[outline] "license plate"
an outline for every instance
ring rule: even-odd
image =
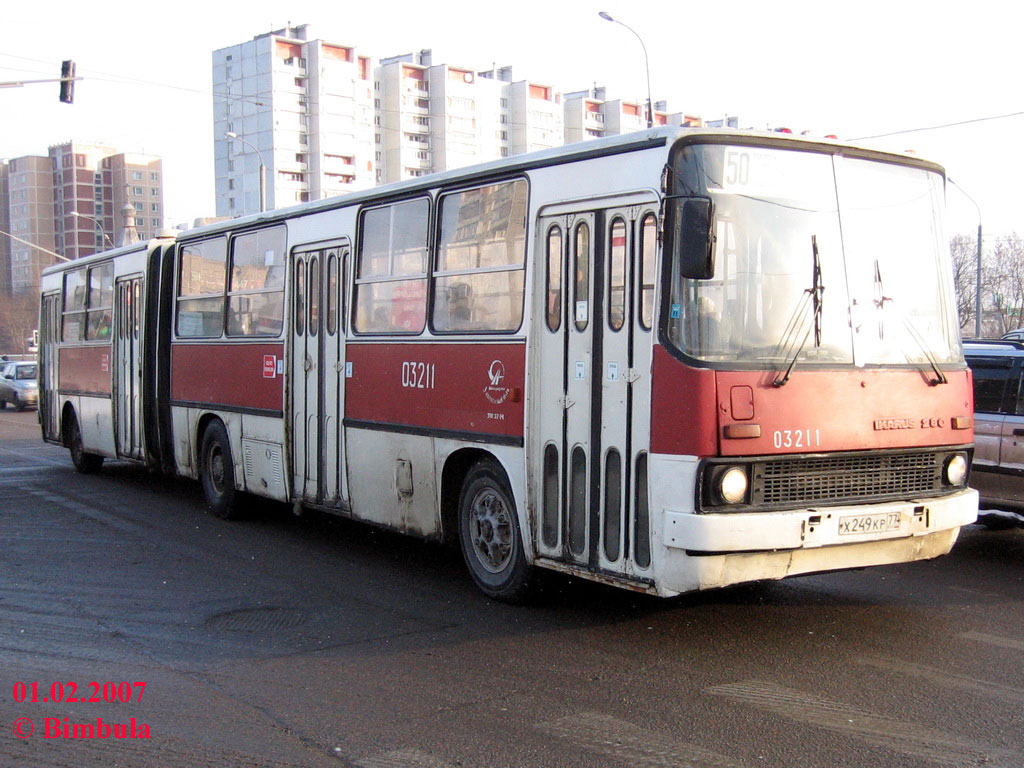
[[[840,517],[838,527],[838,535],[856,535],[888,532],[900,529],[901,515],[897,512]]]

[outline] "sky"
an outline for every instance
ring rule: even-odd
[[[378,59],[430,47],[436,62],[479,69],[512,64],[514,79],[541,80],[564,92],[605,85],[611,98],[644,99],[647,95],[642,45],[627,29],[597,17],[602,9],[629,25],[643,40],[649,55],[652,98],[668,101],[669,109],[714,119],[729,113],[760,127],[784,126],[882,149],[909,150],[945,166],[949,176],[980,208],[987,246],[996,236],[1024,230],[1024,95],[1014,83],[1021,67],[1018,50],[1022,11],[1004,0],[952,4],[907,0],[845,4],[788,0],[784,3],[721,0],[717,2],[628,3],[623,0],[518,0],[514,3],[390,0],[384,3],[267,2],[225,3],[194,2],[123,4],[54,0],[40,5],[10,1],[0,19],[0,82],[59,76],[61,59],[74,59],[79,77],[73,106],[59,103],[57,82],[0,89],[0,158],[45,153],[50,145],[73,140],[163,157],[166,222],[171,225],[214,214],[211,52],[290,24],[310,23],[315,37],[353,46]],[[948,233],[976,235],[979,210],[954,186],[947,190]]]

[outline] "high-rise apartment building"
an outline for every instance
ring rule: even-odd
[[[561,102],[561,94],[555,92],[552,86],[528,81],[520,81],[509,84],[508,96],[509,154],[517,154],[555,147],[564,144],[564,112]]]
[[[8,193],[4,203],[8,210],[10,231],[18,240],[10,239],[10,262],[9,283],[13,293],[36,289],[42,269],[54,263],[56,259],[31,246],[29,242],[51,251],[55,249],[54,230],[54,195],[51,158],[44,156],[25,156],[8,160],[9,174]]]
[[[218,216],[231,216],[260,210],[260,164],[265,166],[267,208],[280,208],[376,184],[374,161],[374,90],[372,61],[352,46],[313,39],[310,25],[300,25],[260,35],[247,42],[213,52],[214,136],[216,183],[216,208]]]
[[[469,68],[444,64],[432,65],[430,50],[384,59],[376,71],[375,81],[378,86],[377,183],[393,182],[442,170],[463,167],[509,155],[506,108],[508,83],[480,75]]]
[[[417,52],[382,60],[374,78],[378,86],[377,182],[387,183],[564,144],[561,96],[551,86],[528,81],[512,81],[512,68],[505,67],[479,72],[467,67],[432,63],[431,50]]]
[[[646,128],[645,104],[620,100],[607,101],[602,88],[564,96],[543,80],[514,80],[510,66],[480,72],[470,67],[435,63],[430,49],[378,60],[352,46],[316,40],[307,24],[255,36],[250,41],[213,52],[214,132],[218,216],[233,216],[260,210],[260,163],[266,168],[266,207],[283,207],[344,192],[596,137]],[[670,114],[661,102],[653,115],[656,124],[687,124],[682,113]]]
[[[0,182],[0,206],[7,218],[7,225],[0,228],[19,239],[1,236],[9,250],[9,262],[0,279],[0,286],[6,285],[14,292],[33,291],[38,287],[40,272],[56,260],[45,251],[53,251],[69,259],[80,258],[111,247],[119,242],[127,222],[141,240],[153,237],[163,226],[163,196],[162,163],[159,157],[120,152],[115,149],[97,145],[69,142],[51,147],[47,156],[23,156],[6,161],[6,191]],[[0,270],[5,265],[0,253]]]
[[[98,145],[71,142],[50,147],[54,214],[54,233],[57,252],[72,260],[113,246],[118,241],[125,226],[124,207],[134,209],[127,223],[134,226],[140,240],[150,239],[162,226],[163,216],[162,165],[160,158],[147,155],[118,153],[115,149]]]
[[[11,251],[10,246],[13,241],[8,234],[0,234],[0,298],[7,296],[11,293]],[[9,164],[7,160],[0,158],[0,201],[7,201],[9,196]],[[5,204],[0,204],[0,233],[10,233],[10,227],[9,206]]]
[[[597,87],[587,90],[564,94],[565,114],[565,142],[569,143],[641,130],[647,127],[646,103],[619,99],[607,101],[605,87]],[[700,117],[681,113],[669,113],[666,101],[656,101],[653,105],[652,121],[654,126],[670,125],[699,127],[702,123]]]

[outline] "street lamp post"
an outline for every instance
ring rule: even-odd
[[[70,215],[77,218],[83,218],[92,222],[106,241],[110,248],[114,248],[114,245],[110,238],[106,233],[101,223],[94,218],[80,213],[76,211],[71,211]]]
[[[237,140],[249,147],[256,153],[259,161],[259,166],[260,212],[266,211],[266,167],[261,153],[254,145],[241,137],[235,132],[226,132],[224,137]]]
[[[981,338],[981,282],[982,260],[982,217],[980,207],[976,201],[958,184],[949,178],[949,182],[958,188],[963,195],[975,206],[978,216],[976,269],[975,323],[975,329],[974,338]]]
[[[647,50],[643,40],[637,32],[625,23],[619,20],[614,18],[606,12],[602,11],[597,14],[604,20],[618,24],[624,27],[636,36],[641,45],[645,60],[645,64],[647,87],[647,128],[653,127],[653,103],[651,99],[651,86],[649,62]]]

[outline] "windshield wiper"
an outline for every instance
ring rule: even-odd
[[[799,344],[788,358],[789,362],[784,372],[772,381],[774,387],[784,386],[790,378],[798,358],[805,348],[813,326],[814,336],[814,347],[821,348],[821,322],[823,285],[819,252],[815,235],[811,235],[813,263],[812,286],[803,292],[803,296],[780,341],[779,348],[787,351],[793,348],[792,340],[802,323],[806,307],[810,304],[812,308],[813,324],[805,332]]]
[[[907,316],[897,309],[900,317],[908,333],[918,346],[926,358],[937,378],[933,381],[928,381],[931,386],[948,383],[947,378],[939,367],[934,355],[927,343]],[[886,302],[895,305],[894,299],[884,295],[883,285],[877,258],[874,262],[875,274],[875,303],[879,316],[879,339],[884,339],[882,311]]]
[[[877,311],[879,340],[884,340],[884,318],[882,312],[885,303],[893,300],[889,297],[885,296],[880,271],[880,266],[877,257],[874,261],[874,288],[875,296],[874,303]]]

